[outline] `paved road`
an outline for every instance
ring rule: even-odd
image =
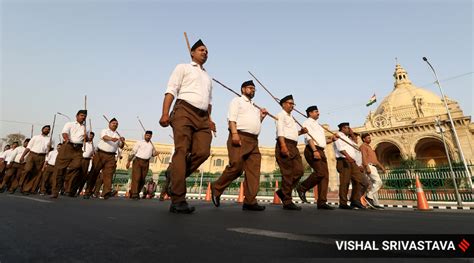
[[[378,234],[474,234],[473,211],[461,211],[439,210],[428,212],[417,212],[410,209],[390,209],[378,211],[317,210],[313,205],[304,205],[302,211],[284,211],[280,206],[268,205],[265,212],[254,212],[242,211],[239,204],[227,201],[219,209],[203,201],[188,201],[198,209],[191,216],[168,213],[169,201],[147,200],[136,201],[120,198],[106,200],[73,198],[63,197],[57,200],[51,200],[46,197],[0,194],[0,262],[160,262],[164,259],[168,262],[200,262],[204,261],[237,262],[323,262],[317,257],[330,257],[336,255],[334,246],[325,235]],[[443,262],[447,259],[438,259]]]

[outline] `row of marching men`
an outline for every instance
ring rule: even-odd
[[[85,123],[87,116],[87,110],[79,110],[76,115],[76,121],[66,123],[61,132],[63,141],[53,151],[51,138],[49,135],[51,127],[47,125],[41,128],[41,134],[25,140],[22,147],[17,142],[13,143],[10,149],[5,148],[0,157],[0,181],[0,192],[8,191],[13,194],[18,189],[25,195],[38,193],[43,194],[51,194],[51,198],[58,198],[60,192],[73,198],[84,190],[84,198],[88,199],[94,193],[98,193],[102,185],[102,199],[109,199],[112,195],[112,180],[116,167],[117,155],[124,146],[126,140],[117,133],[118,121],[114,118],[109,121],[109,127],[101,131],[101,138],[97,146],[93,146],[94,133],[86,130]]]

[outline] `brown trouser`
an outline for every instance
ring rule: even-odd
[[[172,160],[171,169],[171,191],[170,195],[173,203],[177,203],[185,201],[186,191],[186,178],[196,170],[210,155],[210,148],[212,137],[209,122],[208,112],[196,108],[182,100],[177,100],[170,118],[170,122],[173,129],[175,150]]]
[[[148,172],[149,166],[149,160],[142,159],[137,157],[135,157],[135,158],[132,165],[131,188],[131,197],[139,197],[139,194],[145,183],[145,178]]]
[[[41,171],[44,164],[46,154],[38,154],[31,151],[30,151],[26,160],[26,163],[24,167],[24,181],[22,187],[22,192],[33,192],[35,191],[34,187],[37,179],[41,174]]]
[[[43,172],[40,190],[40,193],[46,194],[50,190],[52,190],[53,180],[53,178],[55,170],[55,166],[47,164],[45,171]]]
[[[322,159],[315,159],[313,151],[309,145],[305,146],[304,154],[305,158],[308,164],[312,167],[313,171],[306,180],[301,183],[300,188],[301,191],[305,192],[311,189],[318,184],[318,194],[317,205],[324,205],[327,201],[327,197],[329,178],[329,174],[327,160],[324,149],[320,147],[316,147]]]
[[[86,195],[90,195],[94,188],[98,176],[102,171],[103,185],[102,198],[106,195],[110,195],[111,193],[113,175],[116,169],[116,164],[115,153],[105,152],[100,149],[94,157],[93,160],[92,168],[87,180]]]
[[[71,194],[73,183],[75,179],[79,176],[81,172],[82,150],[82,144],[75,145],[71,143],[65,143],[60,149],[56,160],[55,167],[55,174],[53,178],[53,195],[58,195],[60,188],[59,181],[64,180],[64,188],[66,194]]]
[[[11,167],[6,169],[5,174],[2,181],[0,185],[0,189],[8,189],[12,186],[16,179],[18,173],[21,178],[21,174],[23,170],[23,165],[19,163],[13,162],[12,163]]]
[[[168,190],[170,183],[171,179],[170,177],[171,163],[170,163],[165,173],[165,183],[161,185],[161,189],[160,198],[164,198],[167,194],[169,196]]]
[[[74,182],[74,184],[72,192],[75,193],[80,194],[82,191],[87,181],[88,175],[88,169],[90,164],[91,158],[82,158],[81,163],[81,172],[80,174]]]
[[[14,192],[19,187],[21,188],[23,185],[25,181],[25,176],[26,174],[24,172],[25,163],[20,164],[18,163],[13,163],[12,168],[9,169],[11,169],[15,167],[16,165],[16,171],[13,175],[12,173],[13,178],[11,182],[11,184],[9,188],[9,192]]]
[[[102,173],[99,173],[92,191],[96,197],[98,197],[100,196],[100,192],[103,182],[103,180]]]
[[[363,174],[360,172],[359,168],[355,162],[349,162],[344,158],[337,158],[337,165],[336,167],[339,174],[340,181],[339,190],[339,204],[346,205],[348,200],[347,196],[350,182],[353,181],[353,187],[351,197],[351,202],[360,203],[360,199],[363,193],[368,188],[368,182],[364,178]],[[359,183],[360,187],[357,186]]]
[[[6,174],[6,161],[0,161],[0,180],[4,180],[3,179]]]
[[[256,197],[259,190],[260,177],[261,155],[258,146],[258,136],[248,133],[238,132],[241,140],[241,146],[234,146],[232,143],[232,134],[229,134],[227,145],[229,160],[229,164],[225,169],[222,174],[211,186],[215,196],[220,196],[229,185],[245,171],[245,179],[243,184],[244,188],[244,204],[257,204]]]
[[[292,203],[292,191],[300,179],[304,174],[304,170],[301,157],[299,151],[297,147],[297,142],[285,138],[286,145],[289,151],[289,156],[283,156],[281,153],[281,149],[280,144],[277,139],[275,150],[275,155],[277,162],[279,166],[282,177],[281,189],[284,196],[282,201],[284,205]]]

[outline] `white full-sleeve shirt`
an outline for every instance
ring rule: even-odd
[[[227,115],[228,121],[236,122],[237,130],[257,135],[261,132],[261,127],[260,110],[255,107],[252,101],[247,98],[246,96],[242,95],[241,97],[237,97],[232,100],[229,106],[228,117]]]
[[[192,62],[188,64],[178,64],[170,77],[167,88],[166,93],[172,94],[175,98],[183,100],[200,109],[206,111],[208,110],[209,105],[212,101],[212,80],[208,73],[195,62]]]

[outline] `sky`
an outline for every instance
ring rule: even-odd
[[[191,45],[200,38],[208,46],[209,57],[205,67],[211,76],[238,91],[242,82],[252,79],[248,72],[252,72],[277,97],[293,94],[297,109],[304,111],[309,105],[317,105],[321,113],[320,121],[335,129],[338,123],[348,121],[354,127],[363,125],[370,110],[375,110],[379,103],[393,90],[395,59],[406,69],[413,84],[440,94],[429,67],[422,61],[422,56],[427,56],[437,71],[446,95],[460,103],[465,115],[473,116],[473,4],[471,0],[399,1],[166,1],[57,0],[46,1],[1,0],[1,41],[0,138],[19,131],[29,137],[32,123],[34,134],[38,134],[41,126],[52,123],[55,113],[60,112],[73,118],[78,109],[84,108],[85,94],[93,130],[97,133],[108,125],[102,115],[119,119],[119,132],[128,139],[141,139],[142,131],[137,119],[138,115],[146,128],[154,131],[154,142],[171,143],[172,128],[161,128],[158,123],[161,113],[163,97],[170,74],[177,64],[191,62],[183,34],[187,31]],[[227,138],[227,108],[234,94],[213,83],[213,118],[217,125],[217,136],[213,140],[213,146],[224,146]],[[264,121],[260,138],[260,146],[273,146],[275,142],[275,123],[270,117]],[[282,110],[258,84],[254,101],[274,114]],[[57,115],[54,139],[66,121],[66,117]],[[369,107],[364,106],[375,92],[378,102]]]

